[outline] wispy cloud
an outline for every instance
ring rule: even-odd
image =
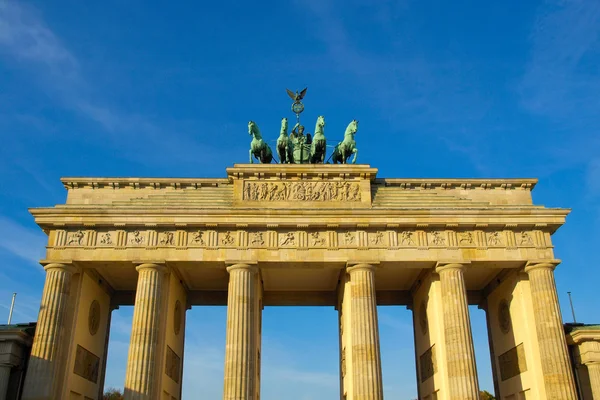
[[[47,236],[40,230],[35,230],[27,228],[9,218],[0,215],[0,235],[3,239],[0,243],[0,248],[10,254],[36,265],[42,257],[43,259],[45,246],[47,242]],[[41,266],[39,271],[42,271]]]
[[[228,146],[217,155],[217,151],[205,142],[198,141],[194,135],[203,125],[204,131],[222,128],[198,121],[182,129],[183,124],[172,121],[165,123],[141,114],[121,112],[105,100],[100,100],[95,94],[104,90],[106,99],[110,97],[110,92],[95,86],[87,76],[81,61],[77,57],[46,23],[37,9],[22,2],[5,0],[0,3],[0,53],[30,73],[32,77],[64,107],[73,111],[95,123],[100,127],[104,135],[96,140],[108,140],[123,156],[144,164],[148,163],[149,155],[160,149],[162,162],[173,162],[191,164],[212,164],[222,159],[223,151],[241,152],[236,146]],[[152,164],[156,165],[156,160],[152,159]]]

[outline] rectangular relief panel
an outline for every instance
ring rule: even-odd
[[[527,368],[523,345],[522,343],[507,351],[498,357],[500,369],[501,380],[504,381],[520,374],[527,371]]]
[[[77,345],[74,369],[74,373],[80,376],[93,383],[97,383],[98,381],[99,368],[100,362],[100,358],[86,349],[79,345]]]

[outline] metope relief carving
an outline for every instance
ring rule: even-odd
[[[106,246],[110,246],[113,245],[112,236],[110,232],[105,232],[107,233],[103,233],[100,237],[100,242],[99,240],[100,245]]]
[[[522,232],[519,234],[519,238],[518,243],[520,246],[533,246],[534,244],[534,242],[532,236],[527,232]]]
[[[81,230],[77,230],[77,231],[69,233],[67,241],[67,246],[79,246],[83,245],[83,239],[85,236],[85,232]]]
[[[400,244],[404,246],[415,246],[414,236],[414,232],[410,231],[404,231],[400,233]]]
[[[172,232],[163,232],[161,236],[161,238],[159,242],[161,246],[170,246],[174,245],[174,233]]]
[[[221,244],[225,246],[230,246],[234,245],[235,241],[235,240],[231,232],[230,231],[226,231],[222,236],[221,240]]]
[[[200,246],[204,246],[206,245],[205,238],[205,232],[198,230],[199,231],[192,232],[190,236],[190,244],[198,245]]]
[[[244,181],[243,200],[258,201],[340,201],[357,202],[361,201],[360,182],[335,182],[325,181],[303,182],[250,182]]]
[[[265,246],[264,232],[252,232],[250,236],[250,245],[254,247],[260,247]]]
[[[297,246],[296,245],[296,236],[295,232],[287,232],[289,233],[281,234],[279,240],[279,245],[283,247]]]
[[[344,233],[344,242],[346,246],[352,246],[356,244],[356,236],[354,232],[351,232],[349,231]]]
[[[471,232],[460,232],[458,236],[459,238],[459,245],[463,245],[470,246],[474,245],[474,240],[473,233]]]
[[[488,245],[493,246],[501,246],[502,244],[501,235],[500,237],[500,232],[491,232],[488,237]]]
[[[443,232],[439,231],[433,231],[430,233],[431,237],[431,243],[436,246],[441,246],[445,245],[446,241],[444,237]]]
[[[374,246],[381,246],[384,244],[384,240],[385,236],[384,233],[379,231],[380,232],[373,233],[370,237],[370,244]]]
[[[316,247],[318,247],[325,246],[326,242],[326,240],[324,236],[322,236],[320,232],[313,232],[310,234],[311,240],[311,246]]]
[[[132,245],[137,246],[143,245],[145,238],[143,234],[140,231],[137,230],[130,232],[130,241],[129,241]]]

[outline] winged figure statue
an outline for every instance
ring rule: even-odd
[[[307,88],[304,88],[303,90],[299,92],[297,90],[295,93],[288,89],[286,89],[287,93],[292,100],[296,103],[300,102],[303,98],[305,95],[307,91]]]

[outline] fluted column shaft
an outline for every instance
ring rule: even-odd
[[[368,264],[358,264],[346,269],[350,276],[351,303],[352,361],[353,374],[352,378],[353,392],[353,400],[383,400],[382,374],[378,326],[374,272],[375,267]]]
[[[11,365],[1,364],[0,365],[0,400],[6,400],[9,380],[10,376],[11,369]]]
[[[256,289],[257,267],[244,264],[235,264],[227,268],[229,275],[226,339],[225,369],[224,374],[224,400],[250,400],[255,398],[255,382],[256,377],[254,368],[256,351],[256,321],[254,313],[256,309],[255,304],[257,297]]]
[[[547,398],[551,400],[576,400],[577,396],[562,321],[555,284],[553,272],[556,264],[550,263],[536,263],[526,266],[525,271],[529,277],[535,322]]]
[[[593,400],[600,399],[600,363],[590,363],[585,366],[587,366],[590,383],[592,394]]]
[[[464,266],[460,264],[445,264],[437,267],[435,271],[439,274],[442,294],[444,329],[449,389],[449,400],[479,400],[479,394],[478,381],[469,313],[466,288],[463,274]]]
[[[61,373],[66,367],[60,364],[62,355],[66,350],[67,343],[64,339],[66,312],[70,298],[71,284],[73,274],[77,269],[72,266],[63,264],[53,263],[45,266],[46,277],[35,334],[28,366],[23,396],[23,400],[39,400],[46,399],[51,400],[61,398],[59,391],[60,385],[58,381]]]
[[[161,316],[160,311],[162,301],[163,285],[167,270],[165,266],[147,263],[137,266],[138,276],[133,319],[126,375],[124,396],[126,400],[154,400],[159,398],[159,383],[161,378],[158,374],[156,356],[158,352],[158,342]]]

